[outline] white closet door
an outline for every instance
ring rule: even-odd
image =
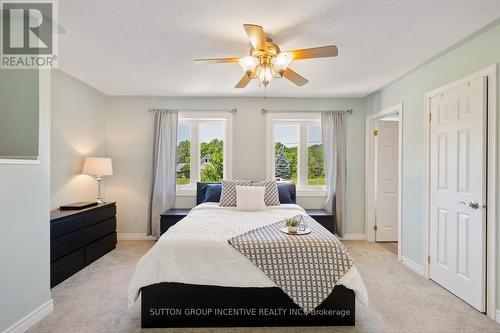
[[[398,145],[398,127],[399,123],[396,121],[379,121],[377,126],[378,130],[376,154],[377,164],[377,169],[376,210],[376,221],[377,229],[375,235],[376,241],[398,241]]]
[[[454,87],[431,99],[432,118],[431,122],[430,201],[430,277],[459,297],[481,311],[485,311],[485,288],[486,210],[483,206],[486,202],[486,118],[487,78],[479,78]]]

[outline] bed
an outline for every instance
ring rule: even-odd
[[[299,214],[305,214],[304,210],[296,204],[284,204],[258,212],[241,212],[232,207],[221,207],[215,202],[203,202],[203,197],[198,193],[207,185],[202,183],[197,185],[198,191],[197,200],[199,204],[182,220],[168,230],[138,263],[129,287],[129,306],[133,306],[137,298],[141,297],[141,327],[146,328],[173,327],[231,327],[270,326],[331,326],[355,324],[355,297],[367,303],[366,291],[355,265],[351,267],[335,285],[331,293],[317,306],[311,311],[306,311],[300,306],[260,269],[228,243],[228,240],[257,228],[264,228],[281,219]]]

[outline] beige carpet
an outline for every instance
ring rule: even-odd
[[[398,254],[398,242],[379,242],[378,244],[384,248],[388,250],[396,255]]]
[[[399,263],[395,255],[378,244],[361,241],[349,241],[347,244],[367,287],[370,300],[369,307],[357,303],[356,327],[269,328],[189,329],[160,329],[142,330],[142,332],[267,332],[431,332],[500,332],[500,326],[436,284],[417,275]],[[143,241],[125,241],[119,243],[117,249],[51,290],[55,306],[55,311],[30,330],[30,332],[65,333],[140,332],[140,308],[138,303],[131,311],[127,307],[126,291],[130,277],[139,258],[152,246],[153,242]]]

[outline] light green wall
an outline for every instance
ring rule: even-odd
[[[107,151],[113,159],[114,175],[106,179],[107,198],[118,202],[118,230],[122,233],[146,233],[146,227],[150,176],[152,132],[152,114],[147,111],[149,107],[212,109],[237,109],[233,122],[233,178],[261,180],[266,178],[266,116],[261,112],[261,108],[304,111],[313,110],[339,110],[352,109],[353,113],[347,117],[347,162],[348,166],[347,195],[346,234],[364,234],[364,126],[365,121],[364,100],[360,98],[197,98],[111,96],[107,99],[106,116],[106,141]],[[325,197],[298,197],[297,202],[305,208],[320,208],[324,202]],[[176,199],[176,207],[194,207],[195,197],[178,197]]]
[[[97,187],[95,178],[81,173],[85,156],[106,156],[105,142],[105,101],[106,95],[84,83],[59,70],[52,70],[52,76],[51,92],[52,100],[51,127],[51,208],[55,209],[64,203],[94,200],[97,194]]]
[[[0,164],[0,296],[0,333],[44,304],[46,310],[51,308],[50,281],[50,250],[49,221],[50,179],[50,71],[40,71],[40,84],[41,92],[39,98],[35,98],[33,92],[22,95],[14,94],[3,97],[0,101],[0,106],[10,103],[8,99],[15,99],[14,104],[20,98],[35,100],[34,106],[36,111],[40,111],[40,141],[39,164],[24,165],[6,164]],[[20,86],[32,87],[36,86],[38,91],[38,75],[30,76],[25,73],[19,73],[18,78],[23,77]]]
[[[26,158],[35,159],[38,155],[38,125],[39,121],[38,112],[38,71],[34,70],[12,70],[0,69],[0,158]]]
[[[423,256],[423,193],[424,189],[423,176],[424,116],[424,93],[492,65],[500,62],[500,25],[497,21],[445,53],[423,65],[394,82],[368,96],[365,101],[367,116],[390,106],[404,102],[403,157],[403,245],[402,254],[416,263],[422,264]],[[500,90],[496,95],[500,97]]]

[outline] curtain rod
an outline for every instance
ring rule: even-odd
[[[170,110],[184,112],[225,112],[236,113],[237,109],[236,108],[230,109],[204,109],[186,108],[149,108],[149,112],[152,112],[158,110]]]
[[[283,112],[287,113],[302,112],[314,112],[318,113],[329,112],[344,112],[348,114],[352,114],[353,110],[352,109],[344,110],[270,110],[262,108],[261,111],[264,113],[276,113]]]

